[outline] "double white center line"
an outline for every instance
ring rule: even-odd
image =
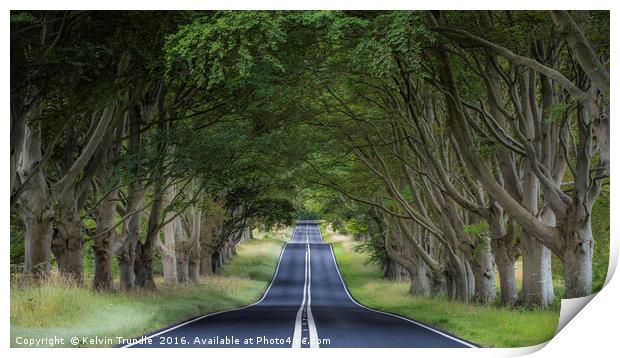
[[[318,336],[311,308],[311,251],[308,238],[309,239],[307,231],[306,232],[305,268],[303,300],[296,317],[292,348],[310,347],[311,348],[319,348]]]

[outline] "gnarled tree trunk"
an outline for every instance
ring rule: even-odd
[[[525,305],[532,305],[545,306],[552,302],[553,298],[553,288],[551,260],[551,253],[549,249],[544,246],[535,238],[524,230],[521,230],[520,246],[523,263],[523,277],[522,300]],[[522,203],[533,215],[538,211],[538,180],[530,167],[527,159],[524,170],[524,181]]]
[[[392,259],[388,259],[386,266],[386,271],[385,273],[386,277],[392,280],[400,282],[407,281],[409,280],[409,271],[399,264]]]
[[[154,188],[153,195],[153,199],[149,216],[147,234],[143,243],[138,241],[136,245],[136,251],[134,268],[135,278],[135,286],[142,288],[151,289],[156,287],[153,276],[154,247],[154,243],[159,233],[160,218],[162,209],[163,191],[163,183],[157,181]]]
[[[135,260],[137,243],[139,242],[140,231],[142,219],[142,210],[145,208],[141,208],[145,193],[144,183],[140,180],[134,180],[128,184],[128,198],[131,209],[136,211],[129,216],[125,240],[117,253],[120,275],[120,285],[121,289],[126,291],[133,290],[135,286]],[[128,152],[138,152],[142,150],[142,145],[141,141],[142,137],[140,111],[140,105],[133,105],[127,112],[127,123],[129,134]],[[130,168],[130,172],[134,178],[140,177],[142,170],[141,162],[135,161]],[[152,106],[144,106],[145,120],[150,120]]]
[[[474,284],[475,288],[474,293],[474,301],[480,303],[490,303],[495,299],[496,293],[496,274],[493,257],[491,250],[490,238],[485,236],[479,239],[477,243],[472,264],[472,269],[474,277]]]
[[[432,295],[431,282],[428,275],[428,267],[421,259],[417,259],[413,266],[414,270],[408,272],[411,282],[409,293],[415,296],[429,297]]]
[[[19,212],[24,224],[25,233],[24,244],[25,248],[24,267],[24,273],[28,276],[38,279],[47,277],[50,271],[50,267],[52,223],[52,210],[41,201],[31,207],[20,209]]]
[[[176,246],[175,237],[178,230],[179,223],[177,218],[162,228],[162,235],[164,239],[164,242],[158,241],[158,245],[161,256],[161,260],[163,268],[163,275],[164,283],[169,284],[175,284],[179,281],[178,276]],[[168,213],[164,220],[169,220],[174,213]],[[169,195],[166,195],[168,199],[170,199]]]
[[[141,213],[137,212],[129,218],[127,235],[125,241],[117,254],[120,273],[120,288],[126,291],[133,290],[135,286],[135,275],[134,268],[136,251],[136,247],[139,240],[139,236],[141,220]]]
[[[189,282],[190,280],[189,273],[189,269],[188,254],[183,251],[177,251],[177,267],[176,267],[178,279],[179,282]]]
[[[81,284],[83,280],[83,243],[82,220],[79,214],[78,203],[73,190],[69,189],[60,199],[57,207],[58,219],[56,223],[56,229],[53,236],[51,249],[56,259],[60,273],[64,276],[76,281]]]
[[[203,276],[208,276],[213,274],[213,270],[212,253],[208,252],[203,252],[203,254],[201,258],[200,267],[200,275]]]
[[[113,285],[112,270],[113,246],[117,240],[117,235],[114,226],[114,216],[116,212],[116,205],[118,198],[119,189],[114,189],[101,201],[96,212],[95,219],[97,227],[93,237],[93,248],[95,259],[95,272],[93,282],[93,288],[101,290],[113,290]]]
[[[594,246],[590,219],[591,215],[586,216],[583,207],[579,208],[572,207],[570,219],[566,224],[561,227],[562,236],[566,245],[562,259],[564,266],[565,294],[563,298],[573,298],[586,296],[591,294],[592,286],[592,258]]]
[[[189,280],[195,283],[199,282],[200,275],[201,261],[199,242],[197,242],[196,246],[190,251],[188,259],[188,270]]]
[[[42,168],[36,164],[42,160],[41,149],[41,134],[40,121],[35,119],[34,123],[27,124],[24,130],[24,145],[18,170],[19,178],[22,183],[28,181],[27,186],[20,196],[16,208],[24,224],[25,232],[24,244],[25,248],[24,267],[24,273],[35,278],[44,278],[49,275],[50,267],[53,208],[52,199]]]
[[[551,252],[538,241],[522,230],[520,244],[523,266],[523,277],[522,300],[525,305],[532,305],[545,306],[552,302],[553,298],[553,286],[551,270]]]
[[[514,252],[515,247],[511,237],[508,235],[504,235],[503,237],[492,239],[491,243],[495,262],[498,270],[500,285],[500,290],[501,302],[506,305],[512,305],[516,303],[518,299],[518,291],[517,287],[515,266],[516,262],[516,255]]]

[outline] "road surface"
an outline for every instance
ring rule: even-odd
[[[291,239],[283,249],[272,281],[262,298],[258,302],[243,308],[201,316],[143,337],[136,338],[124,347],[207,347],[211,348],[232,347],[248,347],[257,348],[268,347],[295,348],[346,347],[350,348],[373,347],[427,348],[431,347],[452,348],[475,347],[472,344],[416,322],[394,315],[373,310],[360,305],[350,296],[338,269],[331,245],[324,243],[317,224],[312,221],[301,221],[296,227]]]

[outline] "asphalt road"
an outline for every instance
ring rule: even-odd
[[[394,315],[373,310],[360,305],[351,298],[339,272],[331,246],[323,242],[318,226],[314,221],[302,221],[297,226],[290,241],[283,248],[273,280],[263,296],[258,302],[240,309],[205,315],[134,340],[123,347],[155,347],[159,348],[200,347],[216,348],[227,347],[242,347],[261,348],[266,347],[297,348],[342,347],[357,348],[364,347],[387,348],[395,347],[404,348],[458,348],[475,347],[472,344],[414,321]]]

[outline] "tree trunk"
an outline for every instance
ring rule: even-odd
[[[213,274],[213,269],[212,254],[209,252],[207,252],[202,254],[200,265],[200,275],[203,276],[209,276]]]
[[[29,179],[26,188],[19,197],[16,208],[24,224],[25,233],[24,244],[25,248],[24,267],[24,274],[36,279],[48,277],[50,270],[53,206],[47,182],[41,167],[37,168],[37,164],[42,160],[41,147],[40,120],[31,123],[27,123],[24,129],[24,135],[23,150],[18,161],[19,165],[18,170],[19,177],[22,184]]]
[[[243,231],[243,233],[240,242],[243,242],[248,241],[252,239],[252,231],[249,226],[246,226]]]
[[[399,282],[410,281],[411,279],[409,271],[408,271],[402,266],[397,263],[394,263],[393,274],[394,280]]]
[[[523,277],[522,300],[525,305],[547,306],[553,299],[553,287],[551,265],[551,252],[531,235],[522,229],[521,232],[520,244],[523,263]],[[539,197],[538,180],[530,167],[529,160],[526,159],[524,166],[524,179],[522,204],[530,213],[535,214],[538,210],[538,201]]]
[[[105,290],[109,291],[113,290],[112,263],[112,259],[113,255],[112,250],[112,246],[115,234],[114,231],[112,231],[96,238],[93,242],[93,247],[95,259],[95,273],[93,281],[93,288],[97,290]]]
[[[177,267],[176,268],[178,280],[180,282],[189,282],[188,252],[187,248],[188,242],[191,238],[186,236],[186,234],[191,236],[191,232],[184,230],[180,221],[180,219],[175,226],[174,233],[175,231],[175,239],[176,241],[175,246],[176,250],[175,251]]]
[[[52,211],[44,206],[44,203],[40,203],[41,207],[33,206],[31,210],[27,209],[22,211],[22,219],[24,224],[25,234],[24,247],[25,245],[24,272],[27,276],[31,276],[36,279],[44,278],[48,276],[50,271],[50,260],[51,252],[50,247],[51,243],[52,223]],[[23,212],[27,210],[27,214]]]
[[[474,297],[475,293],[475,281],[474,274],[471,263],[467,260],[463,260],[466,269],[467,287],[467,302],[471,301]]]
[[[163,268],[163,279],[165,284],[175,284],[179,282],[176,256],[174,253],[166,252],[162,251],[161,255],[161,260]]]
[[[212,257],[211,262],[212,260],[212,271],[213,273],[217,273],[219,269],[219,259],[220,255],[219,251],[217,251],[213,253],[211,257]]]
[[[469,282],[471,277],[468,273],[469,270],[466,264],[459,259],[453,257],[451,259],[452,263],[451,268],[447,270],[448,288],[448,298],[455,299],[464,302],[468,302],[473,292],[470,288]]]
[[[592,256],[594,243],[589,216],[584,225],[573,225],[569,224],[562,228],[564,241],[566,245],[562,259],[564,266],[565,292],[564,298],[574,298],[586,296],[591,294],[592,286]]]
[[[113,255],[112,248],[116,238],[116,232],[113,228],[119,189],[115,189],[106,195],[106,196],[99,204],[96,211],[95,220],[97,227],[93,237],[93,247],[95,259],[95,273],[93,283],[93,288],[100,290],[113,290],[112,271],[112,259]]]
[[[153,276],[154,243],[159,234],[160,219],[162,208],[164,191],[163,190],[163,182],[159,180],[154,184],[153,195],[153,199],[149,216],[147,232],[144,242],[137,242],[136,249],[136,257],[134,266],[135,278],[135,285],[142,288],[151,289],[156,288]]]
[[[102,290],[109,291],[113,290],[112,261],[111,242],[110,242],[112,234],[106,234],[104,239],[96,240],[93,245],[93,247],[95,254],[95,273],[93,283],[93,288],[97,290]]]
[[[136,247],[139,240],[142,217],[141,209],[129,217],[125,241],[117,254],[120,272],[120,285],[121,289],[126,291],[133,290],[135,286],[135,265]],[[137,152],[141,151],[141,132],[140,107],[134,104],[128,112],[129,139],[128,148],[129,152]],[[138,210],[142,204],[144,197],[145,191],[143,182],[136,180],[128,184],[128,197],[131,209]],[[130,169],[130,173],[137,178],[141,176],[142,167],[140,161],[134,161]],[[150,113],[145,107],[145,112]]]
[[[56,259],[58,265],[59,271],[63,276],[80,284],[83,282],[83,246],[82,223],[77,206],[77,202],[73,190],[68,190],[59,200],[57,212],[58,212],[58,218],[51,245],[51,249]]]
[[[202,218],[202,213],[197,207],[192,207],[191,224],[192,228],[191,232],[189,252],[188,253],[188,279],[195,283],[199,283],[201,255],[201,248]]]
[[[445,275],[437,273],[430,271],[430,291],[431,297],[447,297],[447,284]]]
[[[199,252],[198,250],[194,250],[189,256],[188,265],[188,270],[189,280],[190,280],[195,283],[199,283],[200,273],[200,265],[201,261],[199,255],[195,254],[195,251]]]
[[[178,283],[177,256],[176,251],[177,251],[175,239],[175,235],[178,231],[177,229],[180,224],[177,217],[162,229],[162,233],[164,240],[163,244],[159,243],[161,258],[163,269],[163,275],[164,283],[169,284],[174,284]],[[168,213],[164,220],[168,220],[174,213]]]
[[[523,266],[523,277],[522,300],[525,305],[530,305],[545,306],[552,302],[553,298],[553,287],[551,265],[551,252],[538,241],[522,230],[520,242]]]
[[[218,236],[217,223],[217,219],[213,220],[217,214],[210,217],[206,216],[203,211],[204,218],[202,220],[200,239],[199,237],[202,253],[201,252],[200,275],[205,276],[212,275],[214,271],[213,249],[214,241]]]
[[[164,189],[165,182],[161,175],[164,171],[164,164],[167,148],[167,142],[162,140],[157,145],[156,153],[157,159],[152,179],[154,183],[153,186],[153,197],[147,227],[147,231],[146,236],[143,242],[138,241],[136,247],[136,258],[134,266],[135,278],[135,285],[142,288],[151,289],[156,288],[153,276],[153,272],[154,250],[155,240],[158,239],[161,222],[161,215],[163,203]],[[157,133],[163,135],[168,132],[168,125],[165,119],[166,117],[162,96],[158,95],[157,97],[159,116],[157,127]],[[150,114],[146,117],[150,118]]]
[[[224,248],[221,248],[221,249],[217,251],[217,258],[214,272],[219,272],[219,270],[223,267],[224,263]]]
[[[501,303],[505,305],[513,305],[518,300],[518,292],[516,280],[516,269],[515,271],[516,255],[512,254],[513,244],[512,239],[506,235],[503,237],[491,240],[494,259],[496,264],[499,275],[500,287]]]
[[[178,281],[181,282],[188,282],[189,280],[189,274],[188,257],[187,253],[186,253],[182,251],[177,251],[177,269]]]
[[[408,271],[402,266],[396,262],[390,259],[387,264],[386,276],[390,279],[396,281],[400,282],[410,280]]]
[[[222,264],[225,264],[229,262],[232,258],[233,257],[231,244],[227,242],[224,247],[223,253],[224,252]]]
[[[156,287],[154,282],[153,273],[154,249],[154,241],[159,233],[159,229],[162,200],[162,196],[161,187],[154,189],[155,192],[148,223],[148,228],[146,237],[144,242],[138,241],[136,245],[136,251],[134,268],[135,278],[135,285],[142,288],[151,289]]]
[[[117,255],[120,272],[120,285],[121,289],[126,291],[133,290],[135,286],[135,267],[136,247],[139,240],[139,235],[141,220],[141,213],[137,212],[129,218],[127,237],[122,247]]]
[[[393,260],[392,260],[388,257],[387,256],[386,261],[384,273],[383,277],[394,280],[394,265]]]
[[[455,274],[454,270],[451,268],[447,268],[444,273],[445,280],[446,284],[445,296],[449,299],[455,299],[457,295],[457,288]]]
[[[26,114],[22,113],[22,110],[26,101],[24,98],[19,97],[15,99],[15,104],[11,103],[10,128],[10,195],[14,195],[14,190],[16,186],[18,175],[18,165],[24,146],[26,123],[39,120],[41,113],[41,98],[36,94],[37,90],[35,89],[32,93],[36,95],[31,100],[30,107]],[[11,201],[11,210],[13,205]]]
[[[153,247],[152,242],[147,242],[144,243],[138,242],[136,248],[136,253],[134,269],[135,275],[135,286],[138,287],[148,289],[156,288],[153,277]]]
[[[409,294],[416,296],[431,297],[431,284],[428,275],[427,265],[421,260],[419,260],[413,265],[415,270],[408,271],[408,275],[410,279],[411,283]]]
[[[495,299],[496,293],[496,275],[490,241],[490,237],[484,237],[477,243],[472,264],[472,269],[474,276],[474,284],[475,288],[474,295],[474,301],[480,303],[486,304],[491,302]]]
[[[201,251],[200,238],[196,237],[192,247],[190,250],[188,258],[188,270],[189,278],[192,282],[199,283],[201,263]],[[199,230],[196,234],[199,237]]]

